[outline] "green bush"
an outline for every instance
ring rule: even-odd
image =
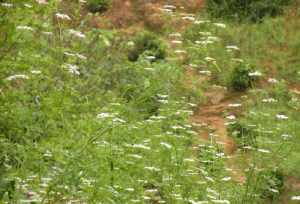
[[[249,88],[253,86],[253,84],[256,80],[256,78],[257,77],[248,75],[255,70],[250,66],[251,65],[241,63],[234,68],[230,76],[230,79],[229,84],[232,89],[236,91],[244,91]]]
[[[166,54],[165,47],[163,43],[158,37],[153,34],[149,32],[145,32],[143,33],[138,35],[134,40],[134,45],[130,50],[128,54],[128,59],[131,61],[137,61],[141,54],[146,54],[149,56],[154,56],[155,58],[151,61],[155,61],[164,59]]]
[[[283,190],[284,186],[284,177],[283,173],[278,170],[273,170],[267,169],[265,170],[264,170],[259,173],[258,178],[261,182],[260,188],[261,188],[263,198],[268,198],[273,200],[277,195],[278,197],[278,193],[273,193],[275,192],[270,191],[270,189],[278,190],[280,192]]]
[[[257,22],[261,21],[264,17],[269,16],[273,17],[282,13],[284,8],[291,0],[207,0],[207,9],[210,14],[214,17],[225,17],[240,20],[238,21],[248,20],[253,22]]]
[[[15,185],[15,181],[13,180],[6,180],[8,179],[4,180],[5,179],[1,180],[0,181],[0,200],[2,200],[5,194],[5,192],[6,194],[7,192],[10,202],[13,197],[14,193],[16,189]]]
[[[256,137],[257,133],[248,125],[244,122],[242,121],[238,121],[234,123],[229,125],[227,128],[230,135],[235,138],[239,147],[252,146],[256,146]]]
[[[106,11],[111,4],[111,0],[88,0],[88,10],[93,13]]]

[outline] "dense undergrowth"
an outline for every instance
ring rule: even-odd
[[[214,17],[220,17],[232,19],[240,21],[261,22],[266,17],[274,17],[279,15],[283,13],[285,5],[286,6],[293,1],[287,0],[207,0],[207,9],[210,15]]]
[[[81,15],[86,7],[85,2],[65,1],[29,1],[0,2],[0,198],[3,203],[207,203],[262,203],[269,199],[274,203],[280,203],[280,196],[285,190],[285,183],[289,177],[300,179],[299,111],[300,107],[299,92],[291,87],[299,82],[300,76],[299,59],[297,54],[300,49],[299,11],[297,7],[287,8],[284,15],[273,18],[266,17],[261,24],[228,22],[224,23],[208,19],[204,14],[184,17],[186,21],[191,21],[182,34],[176,32],[176,28],[170,26],[159,34],[144,31],[132,37],[121,31],[92,28],[89,23],[93,14]],[[189,120],[198,103],[206,100],[202,93],[213,84],[225,86],[230,90],[247,94],[242,105],[243,112],[238,114],[238,119],[228,124],[228,132],[238,144],[237,154],[249,153],[250,162],[239,160],[247,166],[241,170],[245,178],[244,182],[236,181],[226,163],[231,157],[224,154],[221,146],[214,141],[202,141]],[[208,76],[209,80],[191,89],[185,80],[185,68],[190,66],[201,75]],[[181,15],[173,8],[161,17],[181,19]],[[297,202],[299,192],[289,191],[289,202]]]

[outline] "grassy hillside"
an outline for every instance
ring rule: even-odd
[[[223,15],[211,15],[211,7],[207,8],[208,1],[92,1],[0,0],[0,203],[146,203],[191,204],[214,203],[258,204],[265,203],[298,203],[300,199],[300,56],[300,13],[297,1],[284,5],[276,15],[263,15],[259,21],[233,19]]]

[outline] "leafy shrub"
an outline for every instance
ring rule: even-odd
[[[237,142],[239,147],[252,146],[256,146],[256,133],[250,126],[245,123],[241,121],[238,121],[228,126],[228,130],[229,134],[235,138]]]
[[[215,17],[222,17],[235,18],[240,21],[244,20],[248,20],[254,22],[261,21],[264,17],[269,16],[273,17],[282,13],[283,11],[283,7],[291,1],[289,0],[236,0],[207,0],[207,9],[210,14]]]
[[[274,199],[278,193],[274,193],[273,191],[270,191],[270,189],[278,190],[279,192],[283,190],[284,184],[284,177],[283,173],[276,169],[277,170],[273,170],[267,169],[268,170],[261,171],[258,176],[258,178],[261,182],[260,188],[261,188],[262,193],[262,197],[265,198]]]
[[[13,180],[6,180],[2,179],[4,180],[0,180],[0,200],[2,200],[6,192],[8,195],[10,201],[13,197],[13,195],[15,191],[15,181]]]
[[[88,4],[88,10],[93,13],[102,12],[107,10],[111,3],[111,0],[89,0],[87,6]]]
[[[285,81],[282,80],[277,83],[272,86],[274,87],[271,87],[270,92],[269,90],[271,97],[272,97],[279,100],[286,101],[290,101],[292,99],[291,94],[289,91],[289,89]]]
[[[250,65],[241,63],[234,68],[230,76],[230,86],[233,90],[238,91],[244,91],[252,86],[256,79],[256,78],[257,77],[248,75],[254,70]]]
[[[216,148],[212,148],[208,146],[204,145],[198,150],[198,157],[201,162],[202,160],[202,165],[205,169],[208,172],[212,175],[218,175],[222,174],[222,170],[224,167],[224,163],[221,158],[216,157],[215,155],[220,153],[221,152],[220,149]]]
[[[143,33],[138,35],[134,40],[134,45],[130,50],[128,54],[128,59],[131,61],[137,61],[141,54],[146,54],[149,56],[154,56],[155,58],[151,61],[155,61],[164,59],[166,54],[165,47],[163,43],[158,37],[153,34],[149,32],[145,32]]]

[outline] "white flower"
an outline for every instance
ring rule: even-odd
[[[86,60],[87,58],[87,57],[81,54],[79,54],[77,53],[76,55],[79,59]]]
[[[179,54],[186,53],[186,51],[184,50],[175,50],[175,53]]]
[[[127,44],[127,45],[131,47],[135,45],[136,44],[132,41],[128,41]]]
[[[161,170],[160,169],[155,167],[144,167],[144,169],[157,172]]]
[[[25,2],[24,6],[28,8],[32,8],[33,6],[29,4],[26,4]]]
[[[191,158],[186,158],[182,160],[185,162],[195,162],[195,160]]]
[[[157,120],[162,120],[168,118],[164,116],[151,116],[150,119]]]
[[[227,200],[210,200],[214,203],[223,204],[229,204],[231,203]]]
[[[213,34],[210,32],[199,32],[200,35],[207,36],[211,36]]]
[[[215,41],[205,40],[203,41],[195,41],[196,44],[203,45],[213,44],[214,42]]]
[[[35,1],[39,4],[43,4],[44,5],[49,3],[45,0],[37,0]]]
[[[174,44],[182,44],[182,41],[178,40],[177,40],[170,41]]]
[[[232,61],[239,62],[244,62],[244,60],[239,58],[232,58]]]
[[[56,12],[55,16],[60,19],[65,20],[66,20],[70,21],[71,19],[67,14],[57,13]]]
[[[39,70],[32,70],[31,73],[34,74],[40,74],[43,73]]]
[[[266,149],[257,149],[258,152],[265,153],[271,153],[271,151]]]
[[[156,69],[152,68],[146,67],[148,68],[144,68],[144,70],[151,71],[156,71],[154,70]]]
[[[187,200],[192,204],[207,204],[210,202],[206,201],[201,201]]]
[[[156,100],[159,102],[163,104],[168,104],[168,100],[164,100],[160,99],[162,100]]]
[[[281,114],[277,114],[276,117],[277,119],[282,120],[287,120],[288,118],[288,116]]]
[[[45,150],[47,151],[43,154],[43,156],[48,157],[52,157],[53,156],[51,152],[49,150]]]
[[[269,188],[269,192],[270,191],[274,193],[279,193],[279,191],[278,190],[273,188]]]
[[[172,126],[170,127],[175,130],[180,129],[184,129],[184,127],[177,125]]]
[[[213,36],[208,36],[207,39],[207,41],[217,41],[215,42],[220,41],[220,38]]]
[[[199,74],[206,75],[211,75],[211,71],[207,70],[201,70],[200,69]]]
[[[226,49],[233,50],[240,50],[239,47],[238,47],[234,45],[233,45],[226,46]]]
[[[68,56],[72,56],[72,57],[76,55],[72,53],[66,51],[66,52],[63,53]]]
[[[210,62],[216,61],[217,60],[211,57],[205,57],[205,61]]]
[[[28,79],[30,78],[26,75],[20,74],[18,75],[13,75],[6,78],[6,80],[11,81],[17,79]]]
[[[173,11],[174,10],[161,8],[160,10],[166,13],[172,13]]]
[[[254,71],[256,72],[251,72],[247,75],[251,77],[254,76],[262,76],[262,73],[258,71]]]
[[[47,32],[45,31],[41,33],[43,33],[44,34],[49,36],[54,34],[51,32]]]
[[[35,30],[31,27],[27,26],[17,26],[16,29],[19,30],[25,30],[32,31]]]
[[[278,83],[278,80],[274,78],[269,78],[268,81],[270,83],[274,83],[272,84]]]
[[[227,119],[231,120],[235,120],[236,119],[235,115],[230,115],[226,117]]]
[[[195,21],[195,17],[189,16],[185,16],[181,18],[184,20]]]
[[[30,203],[28,204],[33,203],[39,203],[43,200],[41,199],[20,199],[19,202],[22,203]]]
[[[292,137],[291,135],[287,134],[282,134],[281,137],[286,140]]]
[[[68,51],[64,52],[65,55],[73,57],[76,57],[83,60],[86,60],[88,58],[85,56],[77,53],[73,54],[75,53],[66,52]]]
[[[213,25],[217,26],[215,27],[226,28],[226,25],[222,23],[214,23]]]
[[[157,58],[154,56],[145,56],[145,59],[149,60],[152,61],[150,60],[155,60]]]
[[[291,200],[299,201],[298,200],[300,201],[300,196],[293,196],[292,195]]]
[[[76,75],[80,75],[79,68],[77,65],[68,64],[64,64],[66,68],[67,68],[69,72]]]
[[[198,24],[210,23],[210,21],[206,20],[207,21],[203,20],[198,20],[194,22],[195,24],[200,25]]]
[[[169,144],[164,142],[161,142],[160,144],[168,149],[171,149],[173,147]]]
[[[8,8],[14,7],[13,6],[13,4],[9,3],[1,3],[1,6]]]
[[[126,188],[125,190],[130,192],[134,192],[134,188]]]
[[[126,123],[126,121],[120,118],[116,118],[118,117],[112,119],[114,120],[111,121],[118,123]]]
[[[220,180],[224,181],[227,181],[231,180],[231,177],[225,177]]]
[[[278,102],[276,99],[272,98],[265,98],[267,99],[263,99],[262,102],[267,103],[274,103]]]
[[[83,38],[82,39],[86,37],[82,32],[74,30],[75,29],[70,29],[69,32],[70,34],[75,36],[79,38]]]
[[[241,104],[235,103],[237,104],[230,104],[227,106],[235,108],[237,107],[241,107],[243,105]]]
[[[159,191],[156,189],[148,189],[144,191],[146,192],[144,193],[155,193]]]
[[[179,37],[183,36],[179,33],[173,33],[168,35],[171,37]]]
[[[109,113],[103,112],[104,113],[99,113],[97,116],[98,120],[99,119],[111,118],[115,116]]]
[[[211,182],[214,182],[214,179],[210,177],[207,176],[203,178],[205,178],[205,179]]]
[[[135,154],[130,154],[129,156],[133,158],[140,159],[144,158],[143,157],[139,155]]]
[[[131,146],[134,148],[143,149],[148,150],[152,149],[151,148],[142,144],[135,144]]]
[[[188,103],[188,105],[190,105],[192,107],[197,107],[197,104],[192,103]]]
[[[172,5],[164,5],[163,8],[166,9],[176,9],[176,6]]]

